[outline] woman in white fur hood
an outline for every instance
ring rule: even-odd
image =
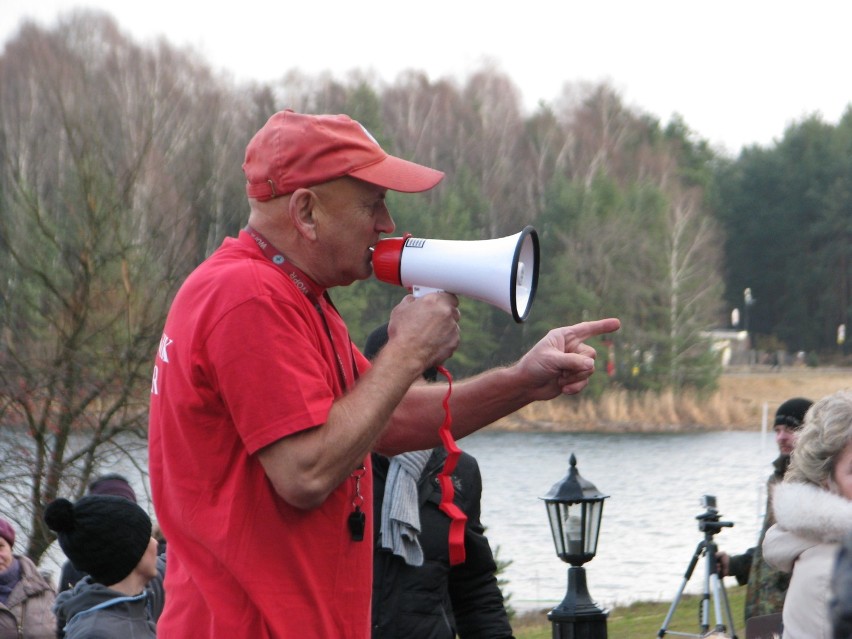
[[[763,543],[764,557],[770,565],[793,574],[783,608],[783,639],[832,639],[833,635],[828,606],[831,594],[830,581],[840,543],[852,529],[852,391],[840,391],[824,398],[813,405],[807,414],[791,458],[791,463],[783,482],[776,487],[773,496],[773,508],[777,523],[768,530]]]

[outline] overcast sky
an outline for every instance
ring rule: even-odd
[[[653,114],[664,122],[677,112],[698,135],[732,154],[747,144],[768,145],[781,138],[787,125],[815,113],[834,125],[852,100],[852,36],[852,3],[841,0],[778,1],[748,0],[703,2],[692,0],[529,0],[511,3],[498,0],[432,0],[428,2],[385,0],[295,2],[259,0],[219,3],[185,2],[181,0],[85,0],[0,0],[0,42],[5,43],[26,16],[50,27],[59,14],[75,7],[101,8],[112,14],[124,30],[141,43],[162,35],[175,45],[195,47],[215,69],[230,71],[236,79],[274,80],[293,67],[310,74],[328,70],[341,79],[352,68],[373,71],[389,82],[403,69],[424,70],[432,80],[451,76],[460,81],[489,63],[508,75],[521,91],[525,107],[530,111],[539,101],[554,102],[565,83],[608,81],[629,107]]]

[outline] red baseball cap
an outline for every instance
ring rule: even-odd
[[[254,136],[247,146],[243,168],[247,181],[246,189],[248,197],[262,201],[289,194],[299,188],[312,186],[345,176],[350,176],[395,191],[414,193],[431,189],[444,177],[443,172],[395,157],[386,153],[372,136],[361,124],[345,115],[305,115],[286,110],[274,114]]]

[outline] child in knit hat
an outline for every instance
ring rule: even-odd
[[[123,497],[137,504],[136,494],[128,479],[122,475],[115,473],[108,473],[95,478],[88,487],[87,494],[110,495]],[[71,588],[87,574],[83,571],[78,569],[69,561],[65,561],[61,569],[58,585],[58,592],[60,593]]]
[[[153,580],[162,579],[157,556],[157,541],[152,536],[152,523],[146,512],[139,506],[126,498],[110,495],[87,495],[73,504],[65,499],[58,499],[47,506],[44,516],[46,525],[57,534],[60,546],[75,567],[89,574],[71,589],[57,596],[54,610],[67,639],[99,637],[117,637],[152,638],[156,636],[155,624],[149,613],[149,591],[145,587]]]

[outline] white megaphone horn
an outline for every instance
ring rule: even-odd
[[[527,226],[515,235],[497,239],[474,241],[454,241],[406,237],[381,239],[374,248],[372,261],[376,278],[384,282],[409,288],[416,297],[429,292],[443,291],[478,299],[510,313],[516,322],[523,322],[530,311],[537,287],[539,264],[539,245],[537,233],[532,226]]]

